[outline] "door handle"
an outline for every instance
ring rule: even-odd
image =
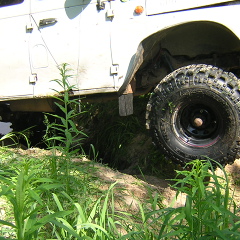
[[[57,19],[55,18],[46,18],[48,19],[43,19],[39,21],[39,26],[43,26],[52,25],[56,23],[57,21]]]

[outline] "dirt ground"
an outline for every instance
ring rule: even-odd
[[[129,207],[133,210],[138,208],[138,201],[143,201],[149,197],[149,193],[153,194],[151,195],[157,194],[161,197],[163,205],[166,207],[170,206],[177,207],[185,205],[186,196],[184,194],[180,194],[177,199],[175,199],[176,191],[170,187],[170,180],[158,178],[159,177],[148,175],[132,175],[121,172],[117,170],[114,170],[107,166],[103,164],[99,163],[94,163],[94,166],[98,169],[95,173],[102,183],[101,186],[101,190],[107,190],[111,184],[117,182],[116,187],[115,193],[116,197],[119,201],[119,206],[122,206],[124,202],[124,204]],[[240,159],[236,159],[234,163],[230,165],[225,165],[225,170],[227,174],[230,181],[230,190],[237,207],[240,207]],[[35,148],[26,150],[18,149],[17,152],[24,155],[30,155],[34,157],[38,157],[49,154],[49,151]],[[79,162],[91,162],[87,159],[79,159],[77,158],[72,161]],[[223,177],[223,172],[218,168],[216,170],[216,174]]]
[[[134,176],[115,171],[102,165],[98,165],[100,170],[97,175],[105,182],[109,184],[117,181],[119,185],[126,189],[121,197],[124,197],[125,202],[130,205],[137,207],[136,200],[134,199],[144,199],[149,193],[149,187],[154,195],[154,190],[160,194],[163,198],[163,203],[166,207],[170,206],[175,207],[184,206],[185,204],[186,197],[184,194],[180,194],[177,199],[175,199],[176,191],[170,187],[170,181],[165,179],[161,179],[154,176],[146,176],[136,175]],[[239,209],[240,205],[240,159],[238,159],[231,165],[226,165],[225,170],[227,174],[230,181],[230,193]],[[216,168],[216,174],[220,176],[224,176],[222,169]]]
[[[102,190],[107,189],[113,183],[117,182],[116,188],[122,190],[115,192],[116,196],[124,203],[132,208],[137,208],[137,200],[144,201],[149,195],[149,189],[153,195],[157,193],[162,197],[164,206],[170,206],[177,207],[185,205],[186,196],[184,194],[180,194],[177,199],[175,199],[176,191],[170,187],[171,181],[167,179],[165,179],[150,175],[133,175],[121,172],[117,170],[113,170],[104,164],[98,163],[93,165],[99,169],[95,174],[100,178],[103,183],[102,185]],[[240,208],[240,159],[236,159],[233,164],[225,166],[225,170],[228,176],[230,183],[230,192],[238,208]],[[33,149],[26,150],[19,150],[22,154],[26,154],[35,156],[35,157],[43,154],[49,154],[48,150]],[[221,169],[217,168],[215,172],[218,176],[223,176],[223,173]],[[83,159],[75,159],[72,161],[85,161],[89,162],[91,160]],[[170,170],[166,168],[166,172]]]
[[[154,176],[140,175],[134,175],[134,176],[120,172],[99,164],[98,166],[99,170],[96,174],[106,184],[105,187],[106,190],[111,183],[117,182],[116,188],[122,188],[122,191],[116,193],[116,196],[123,201],[129,206],[133,209],[137,209],[138,205],[137,201],[143,201],[150,196],[148,195],[150,194],[154,195],[159,193],[159,197],[163,200],[162,202],[164,206],[169,206],[178,207],[184,205],[185,203],[186,196],[182,194],[175,200],[176,193],[170,186],[170,181],[163,179],[158,178]]]

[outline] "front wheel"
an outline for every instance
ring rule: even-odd
[[[222,164],[233,162],[239,150],[239,142],[240,98],[239,85],[237,77],[231,73],[227,73],[220,69],[212,66],[202,65],[192,65],[180,68],[165,77],[157,86],[151,96],[147,108],[146,119],[147,117],[147,126],[151,131],[154,143],[162,150],[164,154],[174,161],[183,164],[191,160],[198,159],[202,159],[208,157],[217,161]]]

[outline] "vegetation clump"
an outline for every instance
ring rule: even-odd
[[[186,194],[186,201],[184,205],[179,207],[163,206],[161,193],[154,191],[148,191],[149,195],[142,199],[135,199],[138,203],[138,210],[132,211],[128,208],[119,209],[116,200],[116,196],[122,189],[117,182],[108,185],[107,190],[101,190],[102,182],[95,176],[98,169],[92,161],[82,162],[73,162],[70,167],[71,190],[67,192],[64,180],[66,176],[62,173],[61,178],[54,179],[51,175],[51,171],[47,157],[37,158],[25,155],[21,156],[2,147],[1,152],[0,195],[5,202],[6,210],[5,216],[0,221],[0,239],[40,239],[97,239],[101,240],[108,239],[139,239],[150,240],[165,239],[180,239],[184,240],[207,239],[219,239],[236,240],[240,238],[240,221],[239,212],[230,194],[228,177],[223,168],[224,176],[217,176],[210,161],[196,160],[187,164],[187,168],[177,172],[175,183],[172,187],[176,189],[178,194]]]

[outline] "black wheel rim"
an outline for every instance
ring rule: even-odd
[[[201,103],[195,102],[196,103],[178,105],[177,109],[174,113],[172,118],[174,131],[176,137],[183,143],[190,146],[202,148],[210,146],[217,142],[222,134],[223,127],[222,122],[222,118],[218,109],[217,106],[205,103]]]

